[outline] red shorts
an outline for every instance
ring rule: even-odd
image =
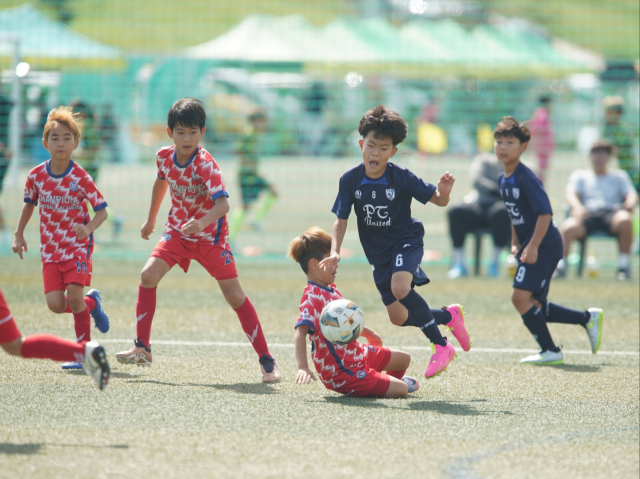
[[[14,321],[1,291],[0,292],[0,344],[12,342],[21,337],[21,335]]]
[[[209,274],[217,280],[223,280],[235,278],[238,276],[233,255],[229,249],[219,245],[214,245],[201,242],[192,242],[183,239],[176,234],[169,233],[165,233],[152,252],[150,257],[156,257],[165,261],[172,268],[176,263],[187,273],[191,260],[195,260],[202,265]]]
[[[335,390],[340,393],[355,397],[384,397],[389,389],[390,383],[390,377],[382,372],[389,362],[391,357],[391,350],[385,347],[372,346],[366,345],[369,350],[365,367],[354,375],[346,384]]]
[[[59,290],[64,291],[68,284],[77,284],[83,286],[90,286],[92,274],[92,259],[73,259],[68,261],[57,263],[43,263],[43,268],[44,290],[45,294],[50,292]]]

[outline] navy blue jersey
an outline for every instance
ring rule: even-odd
[[[388,162],[384,175],[377,179],[367,178],[363,163],[347,171],[340,179],[339,191],[332,210],[339,219],[348,219],[353,205],[356,213],[360,241],[370,264],[377,265],[385,264],[390,262],[398,244],[412,240],[417,240],[422,243],[424,235],[424,228],[421,222],[411,217],[411,203],[413,198],[424,204],[428,202],[436,191],[436,186],[425,182],[406,169]]]
[[[500,189],[502,198],[509,213],[510,218],[521,246],[521,251],[527,246],[534,232],[538,216],[548,214],[553,214],[549,199],[540,180],[528,167],[520,163],[511,176],[505,179],[504,174],[500,175]],[[562,258],[563,245],[561,236],[553,219],[538,249],[538,257],[557,259]]]

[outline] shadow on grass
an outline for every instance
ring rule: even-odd
[[[246,383],[224,384],[203,384],[189,383],[189,386],[204,387],[208,387],[220,390],[230,391],[245,394],[257,394],[257,395],[274,394],[278,392],[268,384],[258,383]]]
[[[128,379],[137,378],[141,377],[141,375],[135,375],[127,373],[111,371],[110,376],[110,378]]]
[[[513,413],[509,411],[480,410],[465,404],[443,401],[421,401],[419,402],[413,402],[409,403],[408,408],[414,411],[430,411],[448,415],[467,416],[476,416],[487,415],[493,413],[497,413],[507,415],[512,415]]]
[[[109,445],[105,446],[101,445],[92,445],[80,444],[76,445],[72,444],[56,444],[36,443],[24,444],[0,443],[0,454],[17,455],[31,455],[40,453],[43,446],[56,447],[83,448],[89,448],[102,449],[107,448],[124,449],[128,449],[129,445],[123,444]]]
[[[0,454],[21,455],[30,455],[39,453],[43,445],[42,443],[24,444],[0,443]]]
[[[571,365],[563,364],[561,365],[552,365],[547,367],[549,367],[569,372],[589,372],[593,373],[598,372],[602,367],[598,365]]]
[[[148,383],[161,385],[172,386],[186,386],[186,384],[182,384],[165,382],[153,380],[133,380],[131,381],[127,381],[127,383]],[[137,376],[130,376],[133,377],[139,377]]]
[[[389,406],[379,401],[378,398],[363,398],[359,397],[339,396],[324,396],[324,402],[346,406],[353,406],[365,408],[389,408],[394,406]],[[321,400],[316,402],[322,402]]]

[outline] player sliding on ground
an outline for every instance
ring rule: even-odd
[[[408,170],[389,162],[398,150],[397,145],[407,137],[407,124],[396,112],[379,105],[365,113],[360,122],[359,129],[363,163],[347,171],[340,179],[338,194],[332,210],[338,216],[334,224],[331,255],[320,263],[321,269],[335,268],[340,260],[340,251],[352,205],[356,215],[360,240],[368,260],[373,267],[374,281],[388,312],[391,322],[397,326],[417,326],[436,347],[424,376],[430,378],[444,371],[455,356],[455,349],[439,332],[438,323],[450,329],[465,352],[470,349],[470,340],[465,326],[463,309],[458,303],[439,309],[430,309],[426,301],[413,288],[427,284],[429,279],[420,267],[424,251],[423,239],[425,232],[421,222],[411,217],[411,202],[413,198],[424,204],[429,202],[442,207],[447,206],[455,178],[448,172],[444,173],[436,186],[426,183]]]
[[[563,364],[563,352],[555,344],[546,325],[551,322],[580,325],[585,327],[591,346],[592,353],[596,353],[600,345],[602,329],[603,311],[598,308],[591,308],[587,311],[578,311],[546,301],[552,276],[563,253],[562,237],[552,219],[553,214],[549,199],[540,180],[529,168],[520,162],[520,157],[527,148],[531,135],[527,127],[511,117],[503,117],[494,130],[494,148],[497,156],[504,166],[504,173],[499,177],[501,194],[510,216],[512,227],[512,251],[519,264],[513,281],[512,302],[526,326],[541,347],[540,353],[522,359],[520,363],[543,364]]]
[[[44,293],[49,309],[55,313],[73,313],[76,337],[76,341],[90,341],[91,332],[90,317],[93,316],[97,328],[104,333],[109,330],[109,318],[102,308],[99,290],[92,289],[84,296],[84,286],[90,286],[92,278],[92,267],[93,233],[107,218],[107,203],[86,171],[71,160],[71,154],[77,148],[81,135],[81,128],[70,107],[59,107],[49,113],[43,134],[43,145],[50,153],[51,159],[33,168],[28,175],[24,192],[24,203],[16,230],[12,250],[22,259],[28,248],[23,235],[25,228],[33,213],[35,206],[39,204],[41,243],[41,257],[43,265]],[[62,369],[79,369],[83,366],[79,362],[71,361],[62,365]],[[92,220],[88,215],[87,200],[96,212]]]
[[[8,354],[24,358],[50,359],[54,361],[61,361],[76,362],[82,365],[82,369],[95,381],[98,389],[103,390],[109,381],[110,369],[104,348],[95,341],[75,343],[49,334],[36,334],[22,338],[20,333],[4,298],[2,291],[0,289],[0,347],[5,350]]]
[[[321,333],[319,322],[322,311],[326,304],[343,297],[334,283],[338,267],[337,262],[326,268],[320,268],[320,262],[330,255],[332,237],[318,228],[311,228],[293,240],[290,245],[288,256],[298,262],[307,277],[307,285],[304,290],[300,305],[300,312],[295,327],[294,343],[298,372],[295,380],[296,384],[305,384],[317,379],[309,368],[307,359],[306,338],[307,334],[312,344],[312,358],[317,372],[326,388],[342,394],[358,397],[371,397],[404,398],[407,394],[419,390],[419,385],[416,380],[404,375],[412,360],[408,353],[383,347],[381,338],[366,326],[361,333],[368,341],[369,345],[354,341],[344,346],[336,345],[328,341]]]
[[[263,383],[277,382],[280,378],[279,369],[268,348],[256,311],[240,285],[232,252],[228,243],[228,225],[226,215],[229,210],[228,196],[220,169],[211,154],[198,144],[206,132],[206,113],[200,101],[192,98],[184,98],[174,104],[168,114],[167,134],[174,142],[173,146],[160,149],[157,154],[157,178],[153,186],[149,216],[141,228],[141,238],[148,240],[155,227],[156,217],[168,187],[170,191],[172,204],[165,230],[141,273],[136,313],[137,336],[133,349],[115,354],[120,363],[150,366],[152,362],[150,343],[150,332],[156,306],[156,292],[158,284],[176,263],[187,273],[191,260],[196,260],[216,279],[225,299],[238,316],[242,327],[259,357]]]

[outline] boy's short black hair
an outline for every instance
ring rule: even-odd
[[[605,139],[597,139],[593,144],[590,149],[590,153],[594,153],[600,151],[606,152],[610,155],[614,154],[615,149],[614,145],[609,141]]]
[[[171,131],[173,131],[177,124],[187,128],[197,128],[200,130],[205,127],[206,115],[202,102],[194,98],[189,98],[187,97],[175,102],[168,113],[167,124]]]
[[[266,114],[262,111],[254,111],[249,117],[249,121],[251,122],[255,122],[265,120],[267,119]]]
[[[493,132],[495,138],[508,137],[512,136],[518,139],[522,143],[528,142],[531,138],[531,134],[529,128],[523,123],[519,123],[513,116],[504,116],[499,122]]]
[[[552,99],[550,95],[544,94],[546,95],[541,95],[539,98],[539,102],[544,105],[548,104],[552,102]]]
[[[374,137],[378,139],[386,137],[390,137],[394,146],[402,142],[407,137],[408,128],[407,124],[397,112],[389,109],[384,105],[381,104],[365,112],[360,121],[358,131],[364,139],[372,130],[374,133]]]

